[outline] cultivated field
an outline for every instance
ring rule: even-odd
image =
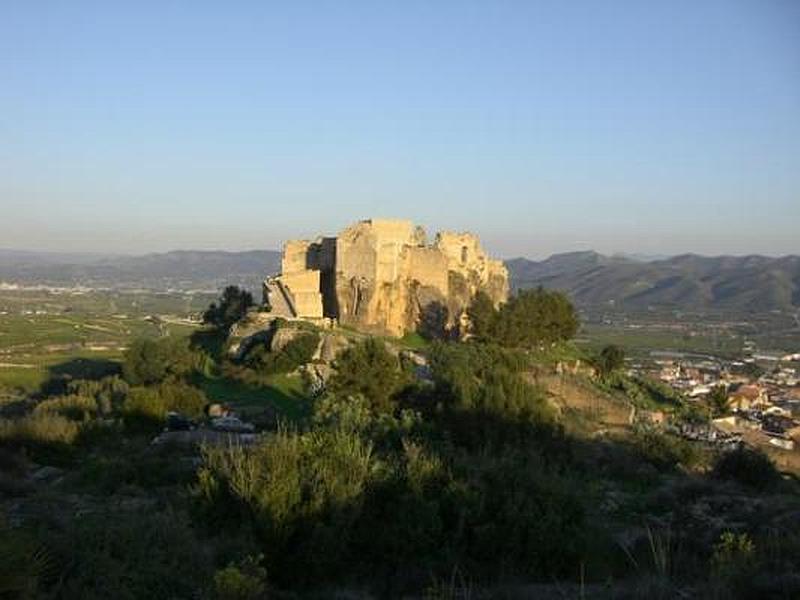
[[[195,294],[113,292],[109,291],[73,292],[38,290],[1,290],[0,295],[0,387],[27,393],[35,391],[52,373],[65,365],[89,369],[106,361],[118,359],[131,339],[167,335],[186,336],[198,326],[191,322],[211,300],[210,296]]]

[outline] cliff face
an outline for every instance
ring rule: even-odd
[[[471,234],[443,232],[437,235],[433,244],[428,245],[424,231],[407,220],[368,220],[351,225],[335,238],[320,238],[315,241],[290,241],[285,246],[281,275],[265,283],[265,289],[273,309],[288,300],[289,314],[283,316],[312,319],[330,318],[366,330],[397,335],[417,329],[421,324],[449,328],[457,324],[472,296],[479,290],[486,292],[496,304],[505,301],[508,293],[508,274],[501,261],[490,259],[481,248],[477,237]]]

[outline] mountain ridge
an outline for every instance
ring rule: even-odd
[[[554,255],[542,261],[533,261],[522,258],[505,261],[511,274],[512,288],[517,289],[541,286],[566,291],[579,306],[612,306],[623,309],[640,310],[655,307],[700,310],[727,310],[750,311],[793,310],[800,306],[800,256],[792,255],[773,257],[754,254],[738,256],[727,255],[709,256],[687,253],[664,259],[641,262],[622,257],[609,257],[592,251]]]
[[[579,307],[613,307],[625,310],[645,310],[655,307],[684,310],[767,311],[774,310],[797,310],[800,306],[800,256],[790,255],[775,257],[756,254],[707,256],[691,253],[649,260],[622,255],[606,255],[593,251],[556,253],[540,261],[519,257],[505,260],[513,290],[542,286],[566,291]],[[137,256],[42,252],[0,249],[0,281],[45,285],[190,290],[194,289],[215,290],[231,284],[258,291],[264,278],[280,269],[281,252],[269,250],[232,251],[214,250],[180,250],[150,253]]]

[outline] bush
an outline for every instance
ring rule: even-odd
[[[204,448],[203,463],[194,492],[205,521],[216,527],[230,517],[231,512],[237,510],[250,517],[266,543],[264,550],[271,572],[278,573],[287,580],[309,577],[316,561],[335,561],[338,565],[356,521],[362,497],[375,468],[371,445],[359,436],[348,432],[319,430],[302,434],[282,430],[254,447]]]
[[[500,416],[528,418],[533,421],[547,422],[552,420],[553,412],[547,403],[543,391],[525,380],[521,373],[526,365],[525,356],[519,352],[508,350],[495,345],[471,344],[436,344],[431,349],[430,362],[439,397],[451,408],[490,412]]]
[[[701,458],[701,454],[691,442],[673,435],[647,429],[637,431],[633,437],[633,446],[637,454],[656,467],[663,469],[675,469],[681,466],[688,468],[695,467]]]
[[[75,520],[66,530],[49,532],[46,538],[69,568],[65,570],[59,583],[58,597],[67,600],[90,600],[112,598],[119,600],[189,598],[200,597],[200,592],[209,587],[211,577],[207,574],[213,571],[207,546],[197,539],[185,517],[170,511],[127,513],[100,513]]]
[[[384,342],[375,338],[369,338],[345,349],[334,362],[335,373],[328,382],[327,389],[341,397],[363,395],[374,409],[382,411],[391,410],[394,405],[393,398],[410,380],[406,373],[402,371],[399,359],[389,352]]]
[[[167,412],[173,411],[181,413],[191,417],[201,417],[208,402],[204,393],[197,388],[182,382],[165,382],[158,386],[132,388],[123,408],[126,423],[135,426],[147,427],[160,426],[166,417]]]
[[[277,352],[270,352],[263,343],[256,346],[249,351],[244,359],[245,364],[250,368],[266,375],[292,372],[301,366],[310,362],[319,344],[320,338],[318,333],[309,331],[300,333]]]
[[[35,460],[53,464],[68,462],[72,457],[74,450],[73,446],[77,440],[82,428],[80,424],[63,416],[47,412],[43,412],[14,419],[0,419],[0,444],[16,449],[24,448]]]
[[[183,376],[193,370],[195,363],[195,357],[190,348],[187,340],[168,337],[157,339],[141,338],[133,341],[124,354],[123,373],[126,381],[132,385],[147,385],[159,383],[169,378],[175,378]]]
[[[573,305],[563,293],[539,288],[533,290],[521,290],[499,309],[488,328],[488,339],[507,347],[522,347],[531,348],[573,338],[578,329],[579,321]]]
[[[609,345],[603,348],[597,360],[597,366],[601,375],[605,377],[616,371],[620,370],[624,365],[625,354],[623,349],[615,345]]]
[[[495,408],[459,412],[477,417],[465,423],[464,431],[474,432],[476,424],[495,432],[497,444],[462,446],[451,419],[425,424],[418,413],[408,410],[385,412],[359,393],[344,398],[328,393],[317,402],[308,431],[298,432],[282,430],[253,447],[206,448],[193,492],[203,522],[215,530],[243,523],[259,533],[267,567],[277,582],[290,585],[367,576],[375,581],[399,578],[401,587],[425,564],[425,575],[447,576],[457,564],[488,577],[511,573],[550,577],[575,570],[590,533],[581,496],[586,491],[556,472],[564,463],[553,462],[550,469],[546,427],[534,427],[512,400],[518,398],[519,374],[508,370],[497,376],[490,369],[484,376],[492,382],[485,403]],[[389,587],[383,591],[390,597],[398,596],[399,590]]]
[[[781,480],[781,476],[767,455],[760,451],[743,446],[741,446],[733,450],[721,454],[715,463],[712,470],[712,476],[718,479],[731,480],[753,488],[760,489],[772,486]]]
[[[76,439],[80,431],[80,425],[72,420],[57,414],[44,412],[15,419],[0,419],[0,442],[7,442],[13,444],[26,444],[30,443],[43,444],[72,444]]]
[[[235,323],[246,316],[248,309],[254,304],[252,294],[235,286],[228,286],[224,290],[218,302],[212,303],[203,315],[203,321],[219,330],[226,331]]]
[[[33,412],[36,415],[51,414],[59,415],[75,421],[85,421],[98,415],[98,403],[92,396],[71,395],[47,399],[40,402],[35,406]]]
[[[469,321],[469,330],[472,336],[480,340],[488,340],[491,336],[491,329],[497,312],[491,299],[484,291],[478,291],[472,299],[467,308],[467,314]]]
[[[238,563],[232,563],[223,569],[217,571],[214,576],[214,597],[218,600],[255,600],[266,597],[266,570],[259,564],[262,557],[248,557]]]
[[[134,454],[128,447],[124,456],[109,454],[97,454],[81,461],[77,481],[89,491],[94,494],[112,495],[132,486],[146,490],[191,483],[193,479],[193,468],[180,460],[180,457],[166,447],[160,447],[157,452],[150,448]]]
[[[717,571],[726,572],[726,571],[735,573],[748,569],[752,564],[755,551],[755,547],[748,534],[744,533],[738,534],[728,531],[721,534],[718,542],[714,545],[714,549],[712,557],[712,565]]]
[[[94,398],[97,402],[100,413],[107,415],[120,409],[129,391],[129,385],[120,377],[115,375],[98,380],[75,380],[68,383],[67,388],[67,394]]]
[[[0,597],[4,598],[24,600],[43,597],[46,587],[57,575],[57,566],[50,551],[33,536],[29,532],[12,529],[0,520]]]

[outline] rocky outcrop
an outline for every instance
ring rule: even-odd
[[[290,241],[285,245],[281,274],[265,283],[265,295],[273,308],[284,306],[285,317],[314,320],[329,319],[364,330],[400,336],[419,327],[421,323],[451,330],[459,324],[465,308],[476,292],[484,290],[497,305],[505,300],[508,293],[508,274],[502,262],[488,257],[474,234],[441,232],[430,245],[423,229],[409,221],[372,219],[354,224],[334,238],[326,237],[311,241]]]

